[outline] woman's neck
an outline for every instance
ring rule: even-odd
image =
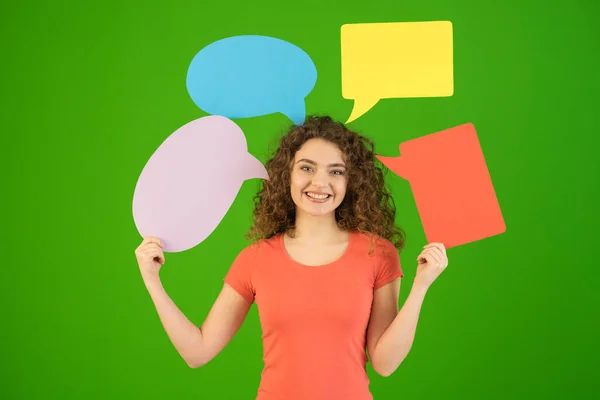
[[[316,216],[299,213],[297,212],[296,217],[294,233],[294,238],[298,240],[313,242],[322,242],[338,238],[345,233],[338,225],[334,213],[322,216]]]

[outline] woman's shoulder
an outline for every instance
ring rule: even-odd
[[[354,236],[356,242],[359,242],[363,244],[373,244],[384,247],[394,247],[393,243],[388,239],[375,233],[354,231],[350,233]]]
[[[246,247],[242,251],[254,253],[260,253],[269,252],[275,250],[277,250],[280,244],[281,234],[277,234],[271,237],[259,239],[255,241],[248,243]]]
[[[386,258],[393,254],[397,254],[397,250],[394,244],[388,239],[375,233],[355,231],[351,233],[354,238],[354,242],[353,247],[361,252],[367,252],[370,256],[382,257]]]
[[[277,247],[278,237],[270,237],[272,238],[261,239],[247,243],[238,253],[235,258],[235,263],[240,264],[255,265],[257,260],[264,260],[274,254]]]

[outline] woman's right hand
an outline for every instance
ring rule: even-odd
[[[146,237],[135,251],[136,256],[140,270],[143,276],[151,276],[158,275],[159,271],[165,260],[162,248],[164,247],[159,239],[154,237]]]

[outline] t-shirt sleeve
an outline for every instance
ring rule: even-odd
[[[255,292],[252,282],[252,273],[255,265],[256,257],[256,251],[254,246],[249,246],[245,248],[238,254],[224,278],[224,282],[228,284],[250,304],[253,304],[254,300]]]
[[[389,283],[398,277],[402,278],[404,275],[401,266],[398,251],[390,241],[384,240],[384,245],[379,248],[378,257],[377,268],[374,285],[374,289],[377,289]]]

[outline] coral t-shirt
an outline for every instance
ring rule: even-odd
[[[262,330],[264,366],[256,400],[372,400],[366,368],[366,332],[370,316],[374,290],[403,275],[398,254],[392,243],[382,238],[372,246],[371,236],[351,231],[346,251],[338,260],[322,266],[306,266],[294,261],[286,251],[281,234],[248,246],[240,252],[223,280],[251,304],[256,302]]]

